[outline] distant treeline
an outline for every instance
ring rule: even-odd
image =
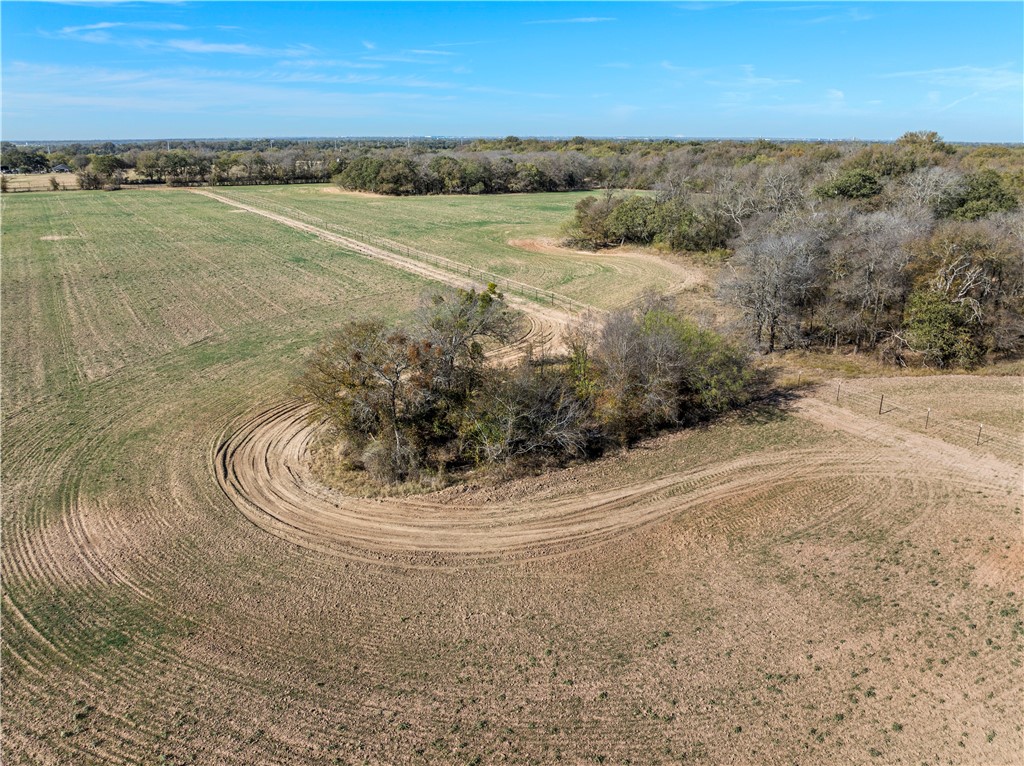
[[[820,184],[835,181],[830,193],[846,197],[869,196],[887,179],[934,160],[926,156],[939,144],[942,166],[997,170],[1017,192],[1024,186],[1024,150],[1019,146],[991,145],[978,146],[956,145],[921,139],[927,146],[908,152],[905,143],[811,142],[586,139],[581,137],[561,140],[523,139],[512,136],[501,139],[345,139],[212,140],[74,143],[32,146],[0,145],[0,162],[6,171],[42,172],[61,165],[81,174],[83,188],[113,187],[124,182],[214,185],[334,181],[346,189],[396,195],[429,194],[471,194],[599,189],[656,189],[680,185],[684,178],[692,191],[713,191],[719,176],[749,168],[780,168]],[[860,174],[837,176],[857,166]],[[933,136],[924,132],[907,136]]]

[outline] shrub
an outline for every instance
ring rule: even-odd
[[[831,181],[815,188],[815,194],[822,199],[836,198],[855,199],[863,199],[875,196],[882,191],[882,186],[876,174],[870,170],[858,167],[854,167],[842,173]]]

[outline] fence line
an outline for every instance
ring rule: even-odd
[[[970,446],[984,446],[1019,459],[1024,453],[1024,438],[1008,434],[1004,431],[989,424],[954,417],[939,409],[925,406],[910,406],[899,403],[889,395],[853,386],[846,380],[838,380],[831,390],[823,389],[823,395],[838,404],[847,404],[869,412],[877,418],[900,421],[903,426],[931,435]]]
[[[571,313],[578,314],[597,310],[587,305],[556,292],[517,281],[393,240],[364,232],[342,225],[328,222],[321,218],[261,197],[256,200],[237,194],[245,199],[246,204],[252,204],[257,207],[271,208],[275,211],[362,242],[397,255],[429,264],[454,274],[462,275],[493,284],[503,292],[514,294],[535,302],[561,308]]]

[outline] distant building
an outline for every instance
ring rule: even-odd
[[[65,164],[59,164],[51,168],[51,172],[58,173],[69,173],[73,172],[72,168],[71,168]]]

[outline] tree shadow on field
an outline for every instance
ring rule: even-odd
[[[804,392],[813,388],[813,384],[809,383],[801,385],[779,385],[779,371],[771,369],[763,369],[758,371],[753,388],[753,394],[749,403],[739,414],[742,422],[749,424],[763,424],[781,421],[787,417],[792,406],[802,397]]]

